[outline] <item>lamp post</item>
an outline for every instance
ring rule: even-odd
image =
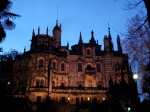
[[[133,80],[136,82],[133,82],[133,89],[132,87],[133,91],[132,102],[133,103],[132,106],[133,111],[137,106],[139,104],[138,91],[137,81],[138,79],[138,74],[136,73],[133,74]]]

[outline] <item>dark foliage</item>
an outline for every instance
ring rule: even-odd
[[[4,96],[6,97],[2,96],[4,97],[0,97],[1,101],[0,99],[0,111],[3,112],[10,112],[8,111],[17,112],[35,112],[36,108],[35,104],[33,103],[29,100],[25,98],[15,98],[11,96]]]
[[[10,30],[14,29],[16,25],[15,24],[14,22],[10,20],[10,18],[14,18],[13,19],[17,17],[19,17],[21,16],[10,12],[10,10],[12,6],[12,2],[9,0],[1,0],[0,3],[0,42],[1,42],[5,39],[6,35],[5,29],[9,29]]]

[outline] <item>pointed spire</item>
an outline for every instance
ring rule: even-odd
[[[48,35],[48,26],[46,30],[46,35]]]
[[[108,24],[108,37],[111,38],[110,30],[109,23]]]
[[[58,26],[58,18],[56,21],[56,26]]]
[[[40,25],[38,28],[38,36],[40,33]]]
[[[62,26],[60,22],[60,30]]]
[[[110,31],[109,22],[108,24],[108,33],[109,45],[109,50],[111,51],[115,50],[114,49],[111,36]]]
[[[67,42],[67,47],[69,50],[69,42]]]
[[[26,47],[24,47],[24,54],[26,51]]]
[[[79,43],[80,45],[83,44],[82,37],[81,31],[80,34],[78,45]]]
[[[34,28],[32,32],[32,37],[36,36],[35,35]]]
[[[82,40],[82,36],[80,31],[80,38],[79,36],[80,40]]]
[[[120,38],[118,34],[117,36],[117,41],[118,51],[122,53],[122,45],[121,47]]]

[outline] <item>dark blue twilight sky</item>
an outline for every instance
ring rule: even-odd
[[[125,30],[125,26],[126,20],[136,13],[138,11],[136,10],[124,10],[126,2],[126,0],[116,0],[118,1],[112,0],[12,0],[13,4],[12,7],[11,12],[21,15],[21,17],[13,20],[16,24],[16,29],[7,31],[7,36],[4,42],[0,44],[0,47],[3,47],[3,51],[6,52],[10,50],[11,49],[15,49],[20,52],[24,52],[23,51],[26,46],[26,50],[30,50],[30,42],[32,34],[33,29],[34,29],[36,34],[37,34],[38,26],[40,26],[40,33],[45,35],[47,26],[49,29],[49,35],[52,35],[52,30],[56,23],[57,18],[58,18],[58,22],[61,23],[62,27],[62,44],[63,46],[67,45],[67,42],[69,42],[69,46],[71,46],[78,43],[80,31],[81,31],[83,40],[84,42],[88,42],[91,37],[91,32],[93,29],[95,39],[102,45],[102,49],[104,48],[103,43],[103,39],[104,35],[108,35],[108,22],[110,28],[113,41],[116,51],[116,38],[119,33],[120,32],[124,32]],[[120,34],[121,38],[124,38],[121,36]]]

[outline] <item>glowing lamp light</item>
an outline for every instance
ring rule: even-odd
[[[132,108],[128,107],[128,111],[132,110],[130,109]]]
[[[133,74],[133,79],[136,80],[138,79],[138,74]]]
[[[69,96],[68,99],[69,100],[70,100]]]
[[[88,98],[88,102],[90,100],[89,96]]]
[[[103,102],[105,99],[105,97],[103,97]]]

